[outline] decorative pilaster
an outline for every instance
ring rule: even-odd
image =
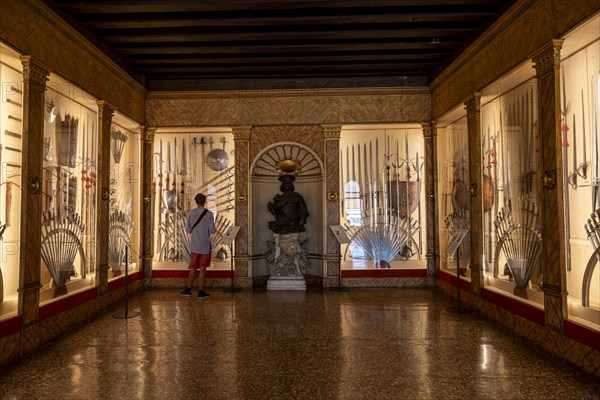
[[[110,166],[110,162],[111,146],[110,139],[112,120],[115,108],[103,100],[97,100],[98,112],[98,122],[97,187],[98,187],[96,203],[98,205],[96,219],[96,259],[98,274],[98,285],[99,297],[101,298],[108,292],[108,272],[109,268],[108,251],[109,230]]]
[[[50,72],[33,58],[29,56],[22,56],[21,60],[23,67],[23,124],[22,157],[20,235],[19,302],[19,313],[22,317],[22,323],[25,328],[38,320],[39,312],[39,299],[41,264],[41,185],[43,162],[43,115],[46,84]]]
[[[239,286],[251,286],[249,243],[249,237],[250,233],[249,220],[250,199],[249,194],[250,186],[249,177],[250,163],[249,156],[251,132],[251,126],[241,126],[231,128],[234,137],[235,157],[235,225],[240,226],[240,230],[235,240],[235,280]]]
[[[426,244],[427,248],[426,253],[428,276],[430,277],[435,276],[438,266],[438,238],[436,196],[435,182],[437,181],[436,176],[436,150],[437,122],[431,122],[421,123],[423,130],[425,153],[425,184],[426,206]]]
[[[483,285],[483,281],[484,277],[482,265],[483,256],[482,217],[483,213],[482,194],[482,183],[481,162],[482,158],[481,139],[481,121],[480,102],[481,94],[476,92],[464,102],[467,113],[468,145],[469,157],[469,177],[471,186],[469,189],[471,198],[470,205],[470,232],[471,256],[469,268],[471,269],[471,287],[473,293],[479,294]]]
[[[139,126],[142,142],[141,161],[140,159],[142,177],[141,182],[140,193],[142,193],[141,222],[141,233],[142,233],[140,246],[141,252],[141,262],[143,278],[143,286],[145,290],[151,288],[152,282],[152,263],[154,236],[153,234],[154,220],[154,210],[156,205],[152,202],[154,198],[160,200],[160,194],[157,198],[153,192],[152,182],[154,138],[156,128],[149,128],[145,126]],[[160,190],[160,188],[154,188],[154,190]]]
[[[531,56],[536,72],[538,88],[538,118],[540,129],[542,174],[541,179],[541,205],[543,229],[542,258],[544,301],[546,326],[560,330],[567,313],[566,270],[566,260],[565,215],[568,210],[564,210],[564,191],[568,189],[562,179],[563,173],[560,97],[560,52],[563,40],[553,40]]]
[[[325,189],[326,195],[325,218],[325,232],[324,277],[324,286],[328,285],[326,278],[338,278],[340,271],[340,246],[335,236],[329,227],[332,225],[337,225],[340,221],[340,159],[340,145],[341,125],[322,125],[324,142]]]

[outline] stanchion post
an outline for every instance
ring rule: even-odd
[[[233,242],[236,236],[240,229],[240,226],[231,226],[224,235],[222,239],[223,244],[229,245],[230,251],[230,269],[231,273],[230,278],[230,287],[223,290],[224,292],[231,293],[238,292],[242,291],[242,288],[236,288],[234,285],[234,263]]]
[[[120,319],[126,319],[136,317],[142,314],[138,311],[133,311],[129,312],[128,307],[128,247],[126,244],[125,249],[125,308],[123,312],[117,312],[113,313],[113,318]]]

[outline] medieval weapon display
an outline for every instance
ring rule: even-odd
[[[85,225],[78,214],[73,214],[60,218],[50,213],[45,213],[43,216],[41,250],[41,257],[51,276],[55,287],[54,295],[58,296],[66,293],[66,283],[74,270],[74,263],[77,252],[80,255],[81,271],[85,271],[86,265],[86,259],[83,246],[80,240],[85,229]]]
[[[111,149],[113,157],[115,164],[119,164],[121,159],[125,144],[128,139],[127,135],[123,133],[119,130],[111,132]]]
[[[51,152],[52,147],[53,149],[52,141],[52,137],[45,137],[44,140],[44,148],[46,149],[46,153],[44,157],[44,160],[48,162],[52,161],[53,160]]]
[[[593,248],[593,252],[589,260],[584,273],[582,284],[582,304],[585,308],[590,306],[590,292],[593,274],[596,267],[600,261],[600,208],[594,211],[584,226],[585,231],[587,235],[587,239],[591,244]]]
[[[64,120],[60,122],[59,126],[56,127],[56,134],[57,152],[58,164],[61,166],[67,166],[71,168],[76,167],[77,140],[78,136],[77,131],[79,120],[73,116],[66,114]]]
[[[520,208],[513,211],[512,205],[504,206],[498,214],[495,224],[499,240],[494,259],[494,277],[498,276],[498,263],[500,250],[504,253],[508,267],[516,285],[514,294],[521,297],[527,298],[526,290],[530,279],[541,254],[542,246],[541,226],[538,211],[535,203],[528,201],[519,201]]]
[[[125,252],[125,248],[128,247],[135,251],[131,242],[130,239],[131,232],[133,228],[133,223],[128,215],[120,210],[116,210],[109,215],[109,242],[108,251],[109,265],[113,271],[113,275],[116,276],[120,275],[122,266],[124,262]]]
[[[600,96],[600,74],[599,72],[597,82],[598,87],[597,91],[594,82],[594,76],[591,77],[591,93],[592,131],[592,182],[591,180],[592,188],[592,210],[594,210],[600,206],[600,164],[599,160],[600,156],[600,146],[599,142],[600,138],[598,125],[600,119],[598,115],[599,112],[598,107],[600,100],[597,96]]]
[[[53,100],[49,102],[51,103],[46,103],[45,105],[44,112],[44,116],[47,122],[51,124],[55,122],[56,116],[56,106]]]

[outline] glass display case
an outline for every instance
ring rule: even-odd
[[[540,286],[542,281],[542,223],[540,189],[539,181],[541,160],[538,118],[538,98],[535,71],[530,64],[525,64],[484,90],[481,100],[482,189],[483,225],[483,245],[485,284],[523,300],[543,306],[543,293]]]
[[[350,241],[341,247],[343,268],[357,269],[372,268],[425,268],[425,242],[426,234],[424,188],[425,171],[424,166],[424,144],[422,127],[393,125],[395,126],[351,126],[343,127],[340,140],[340,183],[342,224]]]
[[[211,268],[230,269],[230,247],[221,244],[222,237],[233,223],[235,183],[234,174],[235,157],[232,129],[224,128],[201,129],[197,128],[188,130],[162,128],[156,131],[154,142],[153,167],[153,181],[154,193],[152,201],[154,220],[154,269],[185,269],[189,264],[189,235],[185,230],[186,217],[191,209],[196,207],[194,197],[198,192],[207,195],[206,207],[214,214],[216,231],[212,238],[213,250]]]
[[[97,157],[98,123],[96,99],[52,73],[47,84],[44,111],[44,139],[42,191],[42,222],[41,253],[42,257],[40,302],[43,303],[57,297],[80,290],[95,284],[96,268],[96,229]]]
[[[570,319],[597,329],[600,327],[600,235],[600,98],[600,16],[581,26],[565,38],[561,55],[561,107],[562,129],[564,148],[563,153],[564,169],[565,203],[567,212],[565,218],[567,252],[566,256],[568,301],[568,314]]]
[[[126,260],[128,273],[139,270],[140,216],[140,136],[135,122],[129,120],[119,113],[115,112],[111,129],[110,184],[109,236],[108,256],[110,268],[109,279],[118,278],[124,274]]]
[[[19,269],[20,219],[20,209],[22,146],[22,131],[23,119],[22,66],[18,54],[0,43],[0,78],[1,86],[0,91],[2,98],[0,102],[0,247],[0,320],[17,314],[18,301]]]
[[[470,170],[468,140],[467,118],[465,114],[464,107],[460,107],[442,118],[438,123],[437,138],[438,182],[438,202],[440,257],[440,268],[448,271],[455,275],[458,261],[460,265],[460,276],[466,279],[470,279],[470,271],[467,267],[470,262],[470,238],[467,233],[456,252],[448,255],[446,250],[449,240],[457,230],[470,229],[470,203],[471,199],[469,194],[470,180],[469,176]]]

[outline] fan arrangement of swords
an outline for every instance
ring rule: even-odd
[[[77,117],[67,114],[63,118],[57,113],[55,103],[46,104],[45,116],[47,123],[55,125],[55,137],[47,136],[44,140],[45,153],[44,158],[44,177],[42,181],[42,200],[43,216],[41,249],[42,259],[52,278],[55,296],[66,293],[66,282],[72,277],[84,278],[95,271],[95,236],[94,221],[96,202],[96,147],[97,135],[95,118],[84,119],[82,125]],[[78,273],[75,267],[75,258],[79,253],[81,266]],[[78,140],[80,136],[82,140],[78,153]],[[53,141],[56,145],[55,159],[52,151],[54,147]]]
[[[165,136],[158,141],[158,151],[154,153],[153,164],[154,194],[153,207],[156,217],[157,234],[156,239],[156,247],[160,261],[182,261],[189,262],[189,236],[185,229],[186,218],[193,204],[193,198],[198,192],[207,195],[207,207],[216,209],[217,213],[215,224],[217,231],[213,239],[213,249],[217,249],[223,235],[232,223],[220,214],[233,209],[234,180],[233,169],[226,150],[227,141],[225,137],[216,138],[212,136],[190,137],[186,135],[187,139]],[[223,261],[227,256],[226,250],[221,247],[217,252],[217,257]],[[223,147],[214,146],[218,140]]]
[[[342,191],[345,195],[342,207],[348,221],[345,226],[350,242],[346,250],[345,258],[349,255],[354,259],[372,259],[376,268],[389,268],[392,261],[397,258],[407,260],[415,256],[420,259],[422,246],[421,212],[420,193],[424,158],[417,152],[412,154],[409,147],[409,133],[404,132],[404,152],[401,155],[399,139],[395,140],[395,153],[392,148],[390,136],[386,135],[383,157],[384,163],[380,164],[379,137],[373,142],[349,145],[340,155],[341,167]],[[411,217],[417,211],[416,218]]]

